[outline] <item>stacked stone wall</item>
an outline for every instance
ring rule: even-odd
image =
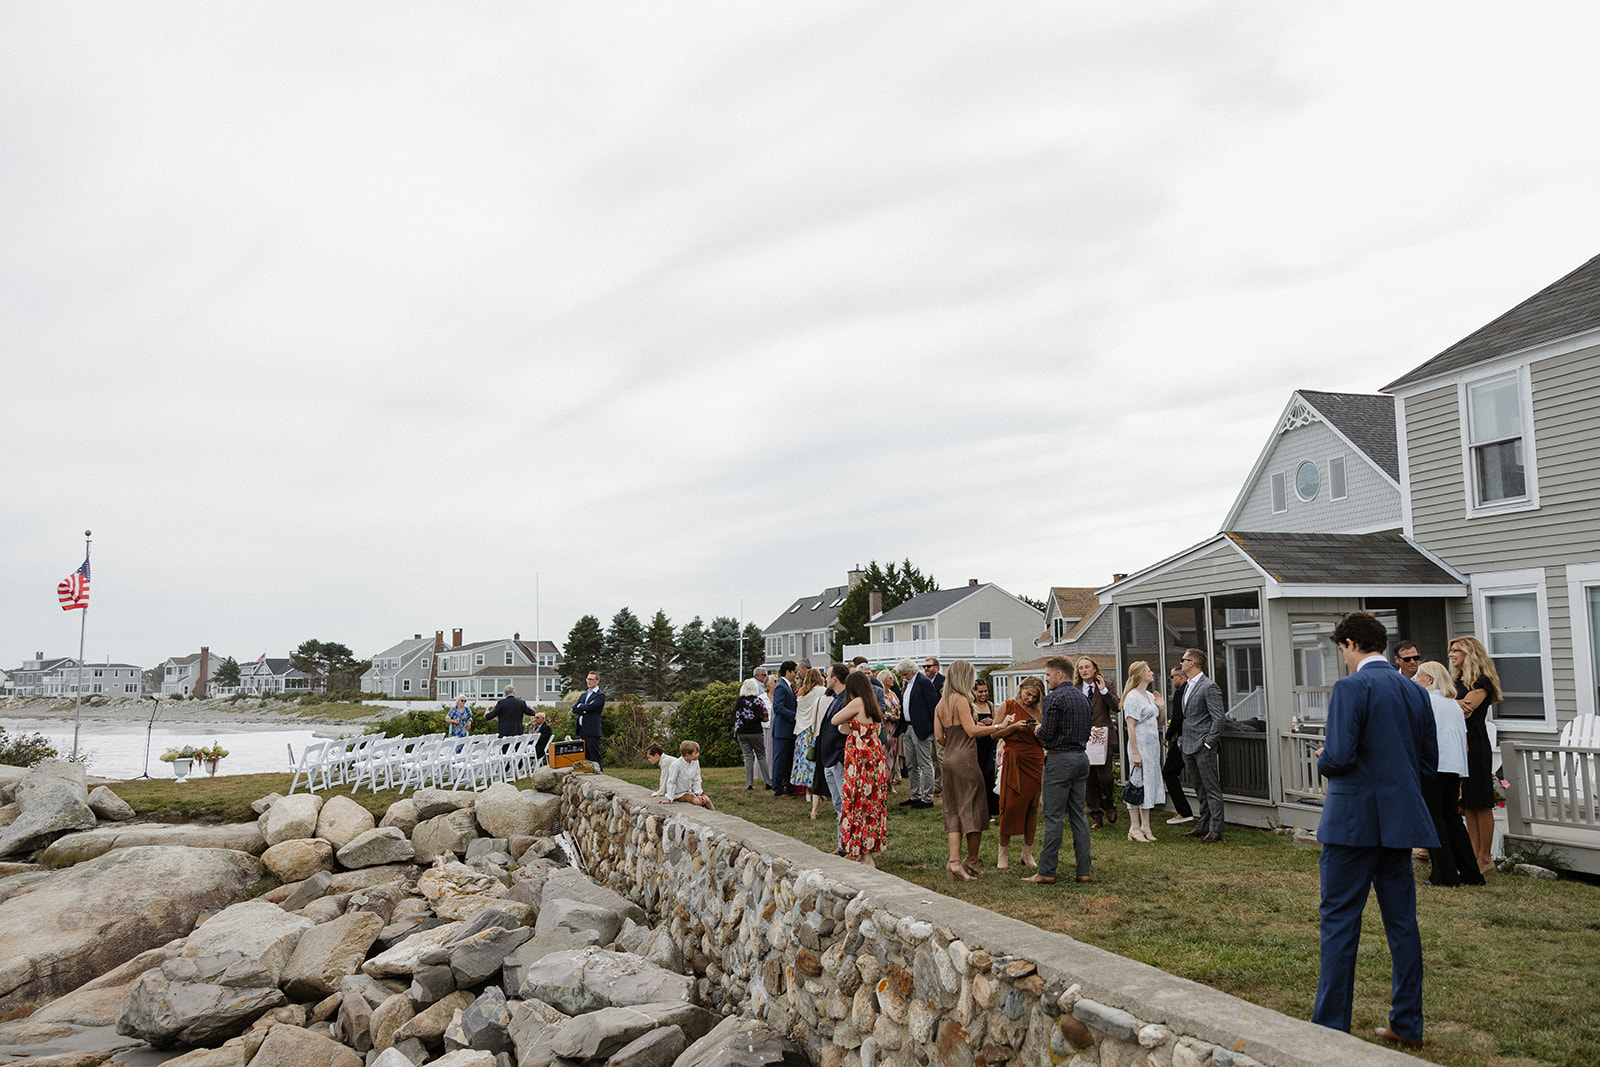
[[[604,776],[574,775],[565,784],[564,817],[586,871],[668,925],[672,937],[694,968],[703,1005],[761,1019],[792,1036],[821,1067],[1223,1067],[1416,1063],[1408,1056],[1265,1009],[1226,994],[851,862],[734,817],[681,804],[662,806],[648,791]],[[1040,893],[1085,891],[1065,884]]]

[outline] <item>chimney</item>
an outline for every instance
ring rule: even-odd
[[[847,591],[856,587],[865,578],[865,572],[861,569],[859,563],[853,569],[847,572]]]
[[[208,680],[210,676],[209,665],[209,650],[207,646],[202,646],[200,652],[198,675],[193,691],[193,697],[198,698],[205,698]]]
[[[1120,581],[1128,577],[1127,573],[1113,573],[1113,582]]]
[[[869,620],[874,619],[883,614],[883,595],[881,591],[872,589],[869,593]]]
[[[974,578],[969,578],[968,583],[969,587],[976,587],[979,583],[978,579]]]
[[[416,633],[415,635],[414,633],[414,640],[419,640],[421,639],[421,635],[420,633]]]
[[[452,647],[460,647],[463,640],[463,632],[461,628],[454,628],[452,632]]]
[[[520,632],[514,632],[513,637],[513,641],[520,641]]]

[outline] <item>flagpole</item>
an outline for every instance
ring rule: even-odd
[[[79,737],[81,722],[81,712],[86,624],[88,605],[85,600],[80,619],[80,641],[78,677],[75,707],[74,737],[71,758],[76,761],[79,751]],[[88,563],[91,531],[86,529],[85,563]]]

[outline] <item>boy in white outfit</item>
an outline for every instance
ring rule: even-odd
[[[700,770],[698,764],[700,750],[696,742],[686,740],[680,744],[681,758],[675,762],[666,776],[663,787],[664,797],[661,803],[665,804],[675,801],[688,802],[715,811],[713,802],[703,793]]]

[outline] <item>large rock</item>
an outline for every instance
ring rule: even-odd
[[[291,838],[268,847],[261,855],[262,863],[284,883],[303,881],[319,871],[331,871],[334,864],[334,847],[330,842],[317,838]]]
[[[410,861],[416,856],[413,844],[399,828],[391,826],[370,829],[356,836],[337,850],[336,857],[340,865],[349,868],[362,868]]]
[[[148,950],[189,934],[202,911],[222,909],[248,896],[249,888],[264,875],[260,861],[244,853],[229,850],[141,846],[117,850],[50,876],[44,887],[0,902],[0,944],[6,947],[0,963],[0,1012],[17,1003],[43,1000],[64,993]]]
[[[500,974],[506,957],[532,937],[533,930],[523,925],[512,928],[491,927],[449,944],[449,965],[458,989],[479,986]]]
[[[510,1034],[511,1017],[508,1004],[502,991],[496,986],[489,986],[461,1015],[459,1022],[463,1044],[469,1048],[497,1053],[511,1053],[515,1047]]]
[[[527,953],[535,957],[547,953],[593,946],[604,946],[612,943],[620,931],[624,920],[621,914],[602,905],[583,901],[560,899],[546,902],[539,912],[535,927],[535,934]]]
[[[648,1004],[692,1002],[695,980],[688,976],[674,974],[637,957],[591,947],[577,950],[551,953],[521,964],[520,996],[542,1001],[569,1015],[577,1015],[609,1007],[627,1007]],[[513,959],[535,943],[530,942],[513,955]]]
[[[314,925],[309,919],[284,912],[279,906],[260,900],[249,900],[230,906],[204,922],[185,940],[182,956],[194,958],[232,953],[253,964],[261,976],[260,985],[276,986],[282,981],[285,971],[304,933]]]
[[[477,795],[471,791],[443,790],[432,788],[425,788],[414,792],[412,799],[414,812],[419,823],[427,821],[440,815],[459,810],[472,810],[476,803]]]
[[[361,968],[367,952],[385,925],[379,915],[367,912],[351,912],[307,930],[302,936],[284,972],[282,983],[284,990],[296,1000],[320,999],[337,989],[341,979]]]
[[[96,825],[96,817],[89,804],[84,765],[60,760],[47,760],[35,765],[16,786],[16,797],[21,813],[15,821],[0,831],[0,856],[37,849],[62,832],[89,829]]]
[[[606,1062],[606,1067],[670,1067],[687,1046],[688,1040],[679,1026],[671,1026],[667,1028],[648,1032],[612,1054]]]
[[[267,847],[257,823],[219,825],[213,826],[151,823],[102,828],[64,835],[53,842],[39,857],[42,863],[59,868],[94,858],[114,849],[153,845],[236,850],[258,855]]]
[[[497,1062],[496,1055],[490,1052],[468,1049],[459,1049],[450,1052],[438,1059],[429,1061],[429,1067],[494,1067]]]
[[[107,786],[101,785],[88,793],[88,804],[99,820],[122,821],[133,818],[135,813],[131,806]]]
[[[561,797],[532,791],[524,791],[506,783],[496,783],[478,795],[475,812],[478,823],[490,837],[509,838],[515,835],[546,835],[554,831],[561,821]]]
[[[147,971],[181,955],[184,940],[176,940],[157,948],[141,953],[123,964],[52,1001],[28,1017],[28,1022],[38,1024],[65,1024],[88,1027],[113,1027],[138,978]]]
[[[361,967],[362,972],[374,978],[395,977],[410,977],[418,967],[422,956],[447,941],[461,926],[461,922],[453,922],[413,934],[393,947],[367,960]]]
[[[607,1058],[641,1036],[662,1028],[676,1026],[689,1038],[697,1039],[706,1035],[720,1020],[718,1014],[694,1005],[679,1002],[605,1008],[575,1017],[556,1034],[551,1043],[551,1049],[558,1057],[580,1060]]]
[[[468,1009],[475,998],[471,992],[458,991],[449,994],[425,1009],[397,1029],[394,1036],[397,1043],[413,1036],[429,1044],[436,1043],[441,1038],[456,1012]]]
[[[250,1063],[251,1067],[363,1067],[364,1059],[350,1049],[314,1031],[292,1026],[279,1025],[272,1027]]]
[[[417,881],[417,891],[422,894],[437,913],[444,914],[441,908],[454,898],[466,896],[503,896],[504,888],[496,878],[484,872],[453,861],[445,861],[424,872]]]
[[[763,1022],[729,1015],[703,1037],[693,1043],[675,1061],[674,1067],[768,1067],[781,1063],[787,1067],[808,1067],[809,1062],[804,1051],[795,1043]]]
[[[295,794],[275,801],[266,813],[264,835],[268,847],[285,841],[300,838],[310,838],[315,836],[319,812],[323,804],[323,798],[315,794]]]
[[[410,798],[404,798],[391,804],[378,824],[379,827],[394,827],[400,829],[405,835],[409,836],[418,823],[414,801]]]
[[[410,1000],[405,994],[398,993],[390,996],[371,1011],[369,1026],[370,1046],[381,1051],[389,1048],[394,1044],[396,1031],[415,1016],[415,1009]]]
[[[595,882],[580,870],[570,867],[558,867],[550,871],[543,884],[540,909],[554,900],[574,900],[598,905],[617,912],[621,916],[643,925],[647,920],[643,908],[620,894]]]
[[[375,828],[377,820],[369,810],[351,798],[341,795],[335,795],[328,798],[321,808],[316,827],[316,836],[331,842],[335,850],[340,849],[365,832]]]
[[[464,854],[470,842],[478,836],[476,820],[471,810],[455,810],[421,821],[411,834],[417,861],[429,864],[444,853]]]
[[[274,986],[255,984],[221,984],[230,965],[239,961],[216,955],[197,958],[179,958],[167,961],[158,969],[147,972],[136,981],[116,1023],[117,1033],[142,1039],[157,1048],[168,1048],[174,1045],[209,1046],[244,1031],[257,1017],[272,1009],[289,1003],[283,992]]]

